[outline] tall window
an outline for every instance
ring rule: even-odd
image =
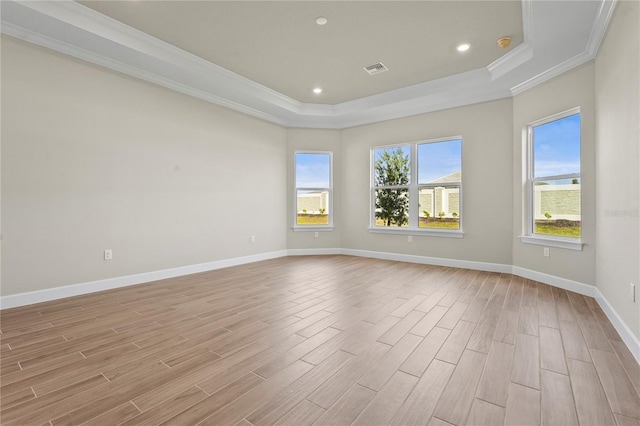
[[[577,238],[581,237],[581,194],[580,151],[581,137],[580,128],[581,118],[578,108],[553,116],[529,125],[528,130],[528,227],[529,235],[548,237]]]
[[[372,152],[372,230],[400,230],[449,232],[461,230],[461,198],[462,142],[460,138],[420,142],[392,147],[374,148]]]
[[[409,222],[410,178],[410,146],[403,146],[399,147],[378,149],[374,150],[374,187],[375,211],[375,226],[390,226],[407,227]]]
[[[419,228],[456,229],[460,229],[460,197],[462,164],[461,163],[461,140],[454,140],[419,144],[417,147],[418,159],[419,223]]]
[[[295,152],[295,202],[296,214],[295,227],[299,228],[322,227],[331,227],[333,222],[332,213],[332,154],[328,152]]]

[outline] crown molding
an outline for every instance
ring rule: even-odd
[[[613,1],[601,2],[600,7],[592,28],[587,45],[587,51],[592,58],[595,58],[599,49],[601,43],[604,38],[606,31],[615,9],[615,5],[618,0],[611,0]]]
[[[298,127],[340,129],[508,97],[518,94],[594,58],[612,15],[616,0],[598,0],[598,6],[593,13],[582,8],[582,2],[557,2],[577,13],[562,17],[564,25],[546,25],[549,19],[558,19],[555,2],[522,1],[524,42],[486,67],[335,105],[303,103],[223,68],[73,1],[38,2],[3,0],[1,4],[2,33],[219,105],[286,127]],[[567,34],[588,34],[588,39],[575,41],[576,46],[569,46],[559,53],[541,37],[568,40]]]
[[[556,77],[563,73],[579,66],[594,58],[585,51],[580,54],[569,59],[544,71],[525,81],[515,86],[511,90],[512,94],[516,95],[526,91],[555,77]]]
[[[533,49],[530,43],[524,42],[503,56],[487,66],[487,70],[491,73],[492,80],[496,80],[520,66],[533,59]]]
[[[532,77],[512,87],[511,92],[515,95],[519,94],[583,64],[595,58],[597,54],[599,47],[605,35],[609,23],[618,0],[601,1],[597,13],[594,18],[592,27],[589,33],[589,37],[586,43],[586,48],[576,55],[569,58],[538,73]]]

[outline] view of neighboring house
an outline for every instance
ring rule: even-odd
[[[308,191],[310,192],[298,193],[297,198],[297,212],[300,213],[321,214],[328,211],[329,199],[329,195],[328,191]]]
[[[427,217],[433,217],[438,216],[442,211],[445,217],[451,217],[459,215],[460,209],[460,193],[461,171],[456,172],[446,175],[428,182],[429,186],[419,189],[419,198],[420,216]],[[428,216],[425,212],[429,212]]]

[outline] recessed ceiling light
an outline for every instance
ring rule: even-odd
[[[322,88],[317,87],[313,89],[313,93],[317,94],[321,94],[322,92]]]
[[[460,52],[464,52],[470,49],[471,45],[470,43],[463,43],[457,46],[457,50]]]
[[[321,25],[320,26],[327,24],[328,21],[326,17],[317,17],[315,21],[317,25]]]

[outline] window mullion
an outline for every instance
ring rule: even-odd
[[[417,144],[411,144],[410,169],[409,194],[409,228],[418,228],[418,221],[419,201],[417,181],[418,181],[417,168]]]
[[[552,176],[548,176],[533,178],[530,180],[533,182],[547,181],[556,180],[563,180],[575,178],[580,178],[580,173],[574,173],[572,174],[556,175]]]

